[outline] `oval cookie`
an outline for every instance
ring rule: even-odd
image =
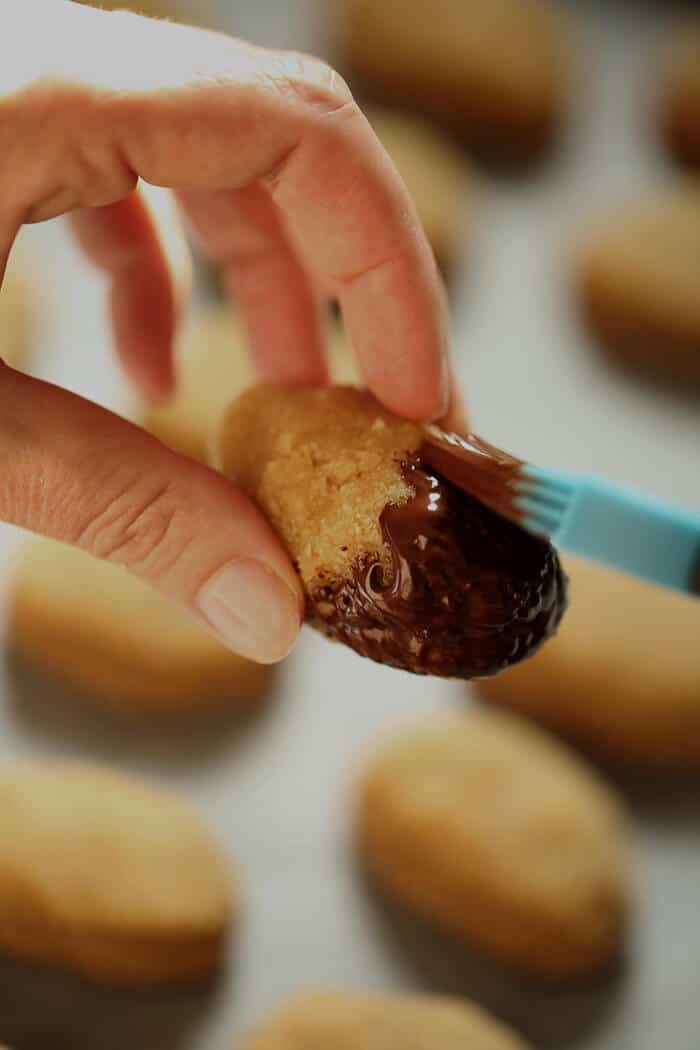
[[[679,26],[670,41],[664,69],[660,109],[661,131],[670,149],[679,161],[693,167],[700,167],[700,20],[694,20]]]
[[[71,969],[95,980],[126,982],[167,982],[204,978],[219,965],[234,904],[231,878],[222,854],[195,812],[183,801],[154,786],[93,765],[58,762],[16,765],[0,770],[0,950],[19,957]]]
[[[9,635],[11,647],[37,669],[95,701],[144,712],[203,711],[217,707],[249,707],[272,681],[273,670],[232,653],[204,630],[187,613],[119,566],[101,561],[77,549],[49,540],[36,540],[27,546],[18,563],[9,608]]]
[[[525,666],[507,671],[498,680],[478,682],[478,689],[486,698],[515,709],[538,720],[605,758],[643,769],[665,769],[670,772],[700,770],[700,601],[568,556],[565,564],[571,579],[571,607],[555,640]]]
[[[517,1035],[477,1006],[466,1001],[426,995],[386,996],[334,990],[319,990],[303,993],[284,1006],[247,1039],[238,1050],[526,1050],[526,1045]]]
[[[339,9],[340,64],[377,101],[400,103],[429,116],[455,131],[491,158],[501,161],[520,162],[537,158],[552,139],[563,120],[568,94],[568,75],[571,65],[571,41],[557,9],[541,0],[494,0],[486,6],[477,0],[439,0],[428,7],[419,0],[345,0]]]
[[[465,716],[433,721],[396,733],[372,758],[361,786],[357,820],[358,845],[369,869],[383,888],[429,922],[525,972],[555,978],[570,978],[599,969],[620,951],[628,905],[628,875],[623,823],[618,805],[600,780],[556,741],[508,714],[476,711]]]
[[[610,353],[625,363],[683,382],[700,383],[700,183],[688,182],[619,209],[602,220],[587,237],[578,261],[579,292],[584,315],[595,334]]]
[[[137,14],[143,14],[153,17],[166,17],[170,20],[175,20],[177,16],[183,14],[183,0],[76,0],[84,5],[108,10],[131,10]],[[189,0],[184,0],[186,10]]]
[[[466,678],[494,673],[531,653],[553,633],[566,605],[566,584],[553,548],[506,521],[474,498],[475,477],[513,461],[472,437],[471,460],[466,491],[453,477],[462,471],[462,462],[455,450],[459,441],[390,414],[368,392],[348,387],[259,386],[247,390],[228,410],[220,433],[218,462],[224,474],[255,499],[285,542],[306,590],[306,621],[329,637],[378,662],[417,673]]]
[[[382,107],[370,106],[364,110],[378,137],[389,154],[412,196],[417,211],[440,268],[448,274],[467,232],[467,227],[477,208],[476,178],[459,148],[440,130],[424,120]]]

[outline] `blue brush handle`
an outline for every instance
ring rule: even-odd
[[[578,478],[560,527],[552,538],[561,548],[616,567],[623,571],[669,587],[696,594],[700,592],[700,516],[686,510],[667,505],[650,496],[619,488],[595,477]]]

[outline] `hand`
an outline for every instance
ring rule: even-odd
[[[170,187],[207,255],[220,265],[245,317],[258,370],[266,380],[319,383],[327,379],[315,304],[318,290],[338,298],[367,385],[388,408],[411,419],[430,419],[444,415],[451,398],[442,291],[431,255],[406,190],[341,78],[322,62],[297,54],[258,49],[228,37],[118,12],[102,12],[61,0],[24,0],[0,15],[0,276],[20,225],[67,214],[86,254],[109,275],[116,350],[130,378],[148,397],[166,396],[173,385],[172,345],[178,304],[177,285],[137,182]],[[141,430],[66,391],[0,366],[0,518],[118,562],[184,604],[237,652],[267,663],[282,658],[293,644],[304,612],[301,585],[276,535],[251,502],[222,476],[169,450]]]

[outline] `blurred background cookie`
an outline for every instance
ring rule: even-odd
[[[382,996],[348,991],[319,990],[303,993],[277,1011],[269,1021],[263,1023],[237,1050],[526,1050],[526,1045],[516,1034],[475,1005],[467,1001],[427,995]]]
[[[257,386],[247,390],[227,411],[219,437],[217,461],[223,472],[258,502],[286,544],[306,589],[306,621],[329,637],[378,662],[416,673],[465,678],[495,673],[512,662],[523,659],[553,633],[566,605],[566,584],[553,548],[497,515],[477,500],[479,493],[454,483],[445,462],[451,462],[452,446],[446,442],[436,471],[430,458],[433,438],[424,427],[392,415],[367,392],[348,387]],[[483,444],[477,457],[480,463],[497,462]]]
[[[624,825],[618,804],[603,782],[552,738],[517,718],[493,712],[472,712],[467,715],[419,724],[390,736],[369,761],[359,793],[356,837],[362,857],[381,887],[420,916],[456,938],[474,943],[493,957],[529,973],[552,978],[573,978],[600,968],[620,953],[629,905],[630,886]]]
[[[94,7],[108,10],[119,9],[128,9],[138,14],[174,18],[178,15],[192,12],[194,0],[73,0],[75,2]]]
[[[95,980],[145,983],[203,979],[219,966],[227,931],[236,903],[236,893],[226,860],[196,813],[181,799],[151,785],[99,767],[80,763],[35,763],[6,767],[0,771],[0,949],[18,957],[68,968]]]
[[[683,382],[700,383],[700,188],[700,182],[687,181],[625,205],[601,218],[586,236],[578,260],[579,295],[584,316],[595,334],[610,353],[626,364]]]
[[[230,305],[222,303],[207,308],[189,319],[178,341],[176,352],[177,385],[174,395],[166,402],[145,410],[141,418],[142,425],[171,448],[204,462],[209,458],[211,436],[216,430],[230,401],[253,381],[254,375],[243,328]]]
[[[493,160],[522,163],[537,158],[554,137],[562,122],[566,108],[571,60],[571,41],[559,10],[542,0],[494,0],[486,6],[477,0],[440,0],[428,7],[419,0],[344,0],[339,15],[339,63],[353,85],[377,100],[403,104],[444,124]]]
[[[661,132],[671,151],[680,162],[695,167],[700,167],[700,19],[680,23],[669,39],[663,72],[660,103]]]
[[[327,329],[327,340],[326,344],[331,382],[338,385],[353,385],[362,387],[362,379],[357,361],[341,316],[337,315],[329,318]]]
[[[478,207],[478,193],[476,176],[462,152],[447,135],[426,120],[384,107],[368,106],[364,110],[377,135],[394,162],[410,193],[438,263],[444,274],[448,275],[457,255],[463,250]]]
[[[0,290],[0,360],[13,367],[21,367],[27,351],[30,338],[30,309],[28,280],[23,270],[16,267],[11,261],[8,265]]]
[[[232,305],[222,301],[197,312],[188,320],[178,341],[176,352],[177,385],[174,395],[166,402],[144,409],[139,416],[141,424],[171,448],[203,462],[209,462],[212,455],[212,443],[220,429],[225,412],[232,400],[256,380],[245,331]],[[362,378],[340,315],[329,315],[324,322],[329,370],[333,383],[360,385]]]
[[[214,708],[248,708],[257,702],[274,677],[274,669],[242,659],[214,639],[183,610],[119,566],[98,560],[82,551],[50,540],[37,540],[26,546],[17,565],[9,606],[9,644],[31,666],[94,701],[140,712],[205,711]]]
[[[476,684],[482,696],[532,717],[610,760],[646,769],[663,769],[670,773],[700,769],[700,601],[568,556],[565,563],[571,586],[571,606],[555,640],[524,666],[510,670],[496,680],[484,680]]]

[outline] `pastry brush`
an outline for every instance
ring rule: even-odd
[[[690,594],[700,594],[700,515],[597,477],[551,470],[523,462],[490,445],[474,435],[448,434],[433,426],[427,426],[425,452],[428,463],[486,506],[528,531],[551,541],[556,547],[608,565],[622,571]]]

